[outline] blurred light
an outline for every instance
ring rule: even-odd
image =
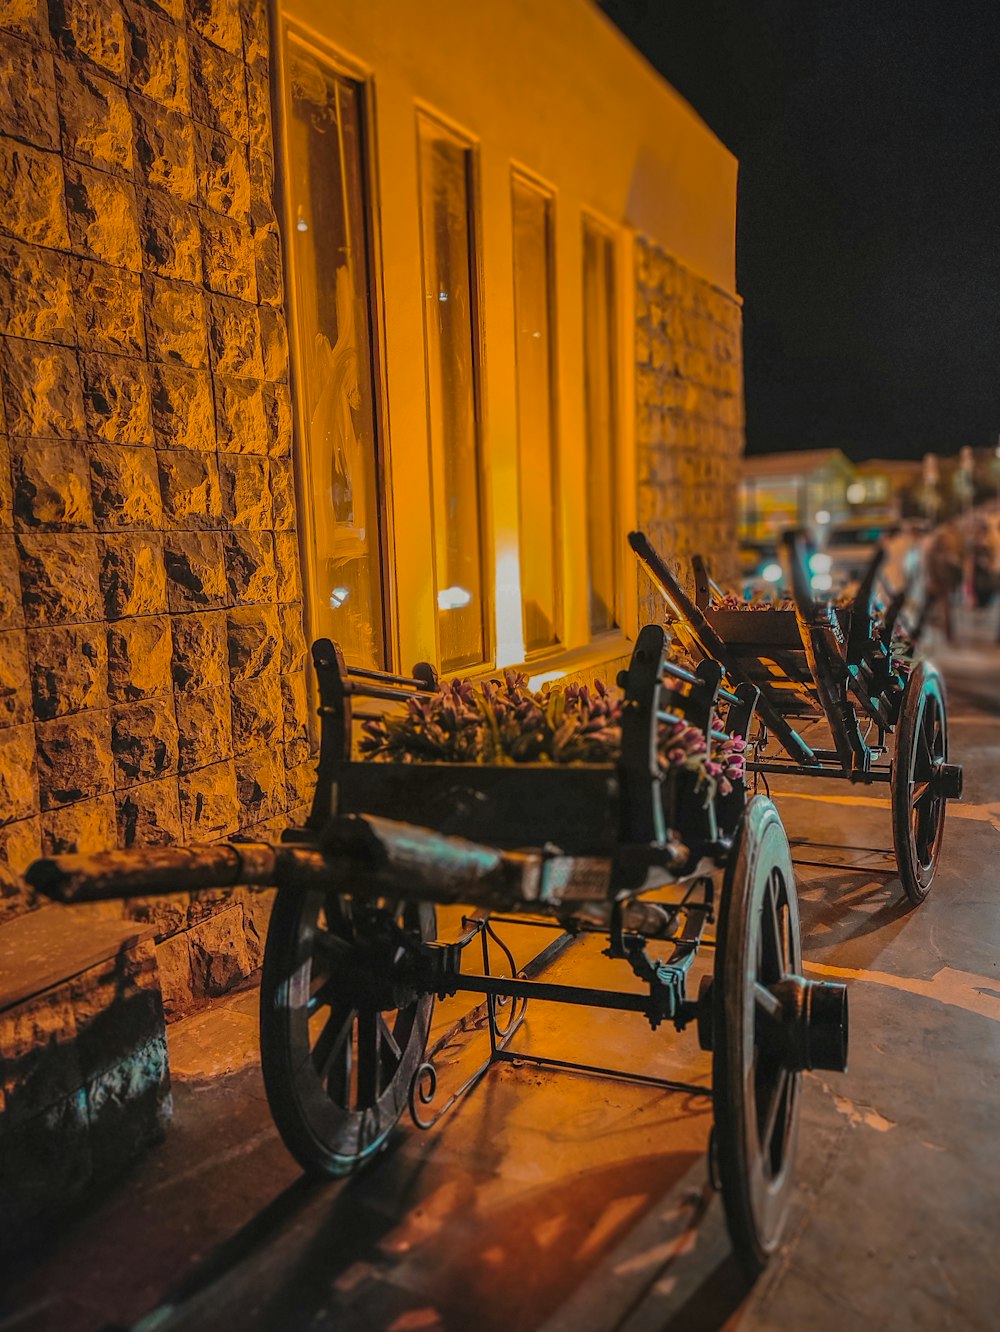
[[[827,525],[831,520],[831,516],[828,510],[823,509],[816,512],[814,516],[815,522],[820,525]]]
[[[438,605],[441,610],[459,609],[469,605],[472,600],[472,593],[466,589],[458,586],[454,586],[441,590],[438,594]]]
[[[832,560],[830,555],[822,552],[817,552],[812,555],[809,560],[809,568],[812,573],[819,574],[829,573],[832,567]]]
[[[847,487],[846,494],[847,501],[851,504],[858,504],[864,501],[866,494],[866,488],[863,482],[854,482]]]
[[[566,672],[561,670],[553,670],[530,677],[529,682],[529,688],[534,691],[540,689],[545,685],[556,681],[564,677]]]
[[[448,292],[440,291],[438,296],[439,302],[448,302]]]
[[[766,582],[777,583],[783,576],[783,571],[780,564],[773,562],[764,566],[760,574]]]
[[[301,206],[299,207],[296,226],[298,231],[303,232],[308,231],[308,225],[304,217]]]
[[[332,591],[329,598],[329,603],[332,609],[338,609],[345,603],[349,596],[350,592],[349,588],[342,586],[337,586]]]
[[[811,584],[814,590],[821,591],[827,591],[831,589],[833,580],[830,573],[815,573],[811,579]]]

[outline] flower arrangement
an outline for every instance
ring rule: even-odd
[[[620,757],[622,700],[600,680],[591,688],[585,685],[550,686],[541,691],[530,691],[525,675],[508,669],[501,678],[475,685],[468,680],[443,681],[435,693],[408,698],[404,713],[364,721],[360,746],[361,756],[375,761],[503,764],[520,763],[611,763]],[[709,798],[716,790],[725,795],[743,774],[745,741],[736,736],[713,742],[710,752],[703,732],[686,722],[660,723],[658,745],[661,768],[691,771]]]

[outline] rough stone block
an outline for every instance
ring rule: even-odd
[[[4,200],[4,206],[0,213],[0,229],[25,241],[55,248],[67,248],[69,241],[64,193],[64,178],[62,158],[55,153],[39,151],[10,138],[0,137],[0,195]]]
[[[122,444],[152,445],[154,441],[152,421],[150,377],[148,367],[142,362],[126,358],[94,353],[81,357],[85,415],[90,438]]]
[[[285,775],[286,789],[286,807],[288,811],[299,811],[299,822],[303,813],[311,808],[316,786],[316,764],[312,761],[287,766]]]
[[[288,347],[287,330],[283,312],[279,309],[263,304],[258,311],[264,372],[264,376],[268,381],[286,383],[288,376]]]
[[[250,211],[251,221],[255,230],[270,229],[278,230],[278,222],[275,204],[275,173],[274,160],[272,154],[254,153],[250,155]]]
[[[239,140],[246,141],[248,134],[248,118],[245,70],[243,61],[193,36],[190,43],[191,95],[192,114],[201,123],[226,133]]]
[[[62,531],[87,530],[93,526],[88,459],[84,448],[77,444],[60,444],[27,440],[13,440],[11,450],[15,527],[22,531]]]
[[[72,248],[87,257],[138,272],[142,263],[135,189],[131,183],[111,174],[68,160],[65,167],[67,215]]]
[[[185,840],[195,842],[223,837],[235,832],[240,822],[240,811],[237,799],[235,770],[232,761],[228,760],[182,775],[179,782],[181,816]]]
[[[175,692],[188,694],[225,685],[229,681],[227,616],[224,611],[174,615],[171,621],[173,646],[172,676]]]
[[[153,382],[152,406],[154,438],[158,448],[183,448],[214,451],[216,445],[216,409],[213,397],[213,386],[210,372],[157,364],[152,370]]]
[[[185,113],[190,111],[190,86],[187,38],[184,31],[140,4],[127,4],[126,18],[130,39],[128,78],[131,87],[166,107]]]
[[[7,630],[0,633],[0,727],[27,723],[33,719],[28,671],[27,640],[23,630]]]
[[[265,454],[271,451],[272,437],[267,417],[267,386],[255,380],[235,379],[220,376],[215,378],[215,418],[216,434],[219,449],[236,453]]]
[[[146,271],[199,285],[202,280],[201,236],[196,209],[161,190],[147,189],[139,192],[139,219],[143,265]]]
[[[169,616],[144,616],[115,622],[107,631],[108,671],[108,693],[115,702],[130,702],[171,693],[172,644]]]
[[[277,586],[275,565],[274,538],[271,532],[235,531],[224,536],[227,583],[230,601],[234,604],[247,604],[274,601]]]
[[[52,57],[48,51],[38,49],[7,34],[0,33],[0,87],[16,94],[0,97],[0,132],[44,149],[56,149],[59,145],[59,129],[55,101],[55,79]]]
[[[27,639],[30,658],[30,684],[34,716],[43,722],[88,709],[107,707],[106,687],[108,658],[105,632],[102,625],[91,624],[29,629]]]
[[[196,131],[199,195],[201,202],[207,209],[244,223],[249,219],[251,187],[246,144],[205,126],[197,126]]]
[[[23,875],[29,864],[41,856],[41,819],[35,817],[18,819],[0,827],[0,924],[32,909],[37,904],[34,892],[24,881]]]
[[[177,696],[176,711],[179,741],[179,765],[182,773],[221,762],[233,757],[233,724],[229,688],[221,687]]]
[[[306,661],[306,644],[303,623],[303,609],[301,604],[290,604],[279,607],[279,620],[281,632],[280,670],[284,674],[299,672],[305,669]]]
[[[68,268],[69,258],[63,254],[2,237],[0,241],[0,332],[20,338],[65,344],[75,342],[73,297]]]
[[[9,533],[13,531],[13,490],[11,477],[10,454],[9,443],[5,436],[0,435],[0,533]]]
[[[195,167],[194,134],[192,123],[186,116],[137,93],[132,93],[129,99],[133,117],[135,154],[141,178],[148,187],[163,189],[184,202],[193,202],[197,194],[197,179]]]
[[[303,599],[299,549],[297,533],[285,531],[274,533],[274,559],[277,573],[276,600],[282,603],[299,602]]]
[[[214,532],[176,532],[166,538],[166,557],[169,607],[172,612],[198,611],[224,606],[228,603],[224,557],[221,534]]]
[[[239,0],[188,0],[188,16],[191,26],[206,40],[228,52],[238,56],[242,54],[242,37]]]
[[[252,236],[248,226],[203,209],[201,214],[204,278],[206,287],[211,291],[250,301],[257,300],[256,271]]]
[[[44,0],[0,0],[0,28],[27,39],[38,45],[47,45],[49,41],[49,28],[47,8]]]
[[[140,278],[126,270],[75,257],[70,260],[76,316],[76,328],[81,349],[90,352],[105,352],[133,357],[143,357],[145,352]]]
[[[194,368],[205,368],[208,363],[205,299],[203,293],[186,283],[174,282],[155,277],[147,277],[143,283],[147,342],[151,360],[179,363]]]
[[[112,709],[112,752],[114,757],[116,786],[119,790],[141,782],[153,781],[176,772],[178,759],[177,730],[172,698],[159,698]]]
[[[119,844],[123,847],[165,845],[180,840],[181,831],[177,778],[170,777],[130,788],[126,791],[117,793],[115,800]]]
[[[167,589],[162,538],[156,534],[113,533],[99,538],[102,552],[100,580],[106,619],[115,620],[141,615],[158,615],[167,611]]]
[[[232,686],[232,734],[234,750],[237,755],[264,749],[274,749],[282,738],[282,695],[278,676],[272,674],[235,682]]]
[[[0,348],[0,373],[8,430],[14,435],[53,439],[82,439],[85,435],[85,420],[81,377],[75,351],[70,348],[7,337]]]
[[[262,58],[266,59],[269,53],[269,30],[267,6],[266,0],[245,0],[240,7],[240,12],[243,30],[244,56],[247,63],[253,63]]]
[[[286,808],[285,763],[276,749],[238,756],[235,760],[236,783],[243,823],[250,824],[276,817],[284,813]]]
[[[39,790],[35,730],[31,724],[0,728],[0,824],[26,819],[39,812]]]
[[[282,708],[284,755],[286,766],[295,766],[308,760],[310,755],[308,728],[308,716],[309,712],[306,679],[304,671],[280,677]]]
[[[248,129],[250,148],[253,153],[270,153],[273,149],[270,83],[267,59],[260,59],[247,66]]]
[[[281,645],[281,630],[277,608],[270,606],[258,606],[231,610],[227,617],[228,656],[230,676],[233,681],[249,679],[267,673],[277,673],[280,667]]]
[[[62,146],[65,155],[87,165],[130,176],[133,166],[133,140],[131,116],[126,96],[118,86],[81,65],[62,60],[57,67],[59,107],[62,129]]]
[[[0,1016],[3,1056],[0,1066],[0,1105],[3,1109],[5,1137],[13,1125],[22,1125],[62,1101],[73,1096],[81,1084],[79,1064],[74,1044],[76,1030],[67,986],[59,986],[4,1011]]]
[[[188,936],[194,993],[199,996],[211,997],[225,994],[250,974],[253,968],[247,949],[243,925],[243,913],[241,905],[234,905],[203,921],[188,932]]]
[[[157,942],[156,947],[157,968],[159,973],[164,1014],[167,1024],[181,1016],[194,1006],[193,983],[189,945],[187,931],[181,931]]]
[[[91,710],[37,724],[35,728],[41,809],[46,811],[63,804],[103,794],[113,789],[113,771],[111,751],[111,729],[109,713],[102,710]]]
[[[50,0],[50,20],[52,35],[55,41],[68,56],[86,59],[122,83],[125,73],[125,32],[123,12],[116,0],[101,0],[101,4],[95,4],[90,0]]]
[[[279,383],[265,383],[263,390],[263,403],[266,423],[268,444],[267,451],[273,457],[290,457],[292,438],[292,420],[290,394],[287,385]]]
[[[231,527],[260,531],[272,528],[275,524],[272,507],[268,459],[257,455],[243,454],[220,454],[218,460],[224,518]]]
[[[269,224],[255,229],[253,238],[258,298],[260,302],[275,306],[283,305],[284,298],[283,263],[279,230],[275,224]]]
[[[94,519],[98,530],[109,531],[126,528],[157,529],[162,525],[162,513],[155,453],[151,449],[113,444],[98,444],[91,447],[90,472]]]
[[[157,459],[165,525],[187,530],[204,528],[214,530],[221,526],[222,509],[217,460],[215,453],[181,450],[158,450]]]
[[[167,1050],[165,1036],[160,1034],[130,1052],[128,1057],[91,1080],[87,1085],[88,1135],[95,1179],[110,1178],[121,1172],[124,1166],[149,1146],[162,1140],[171,1112]],[[162,1023],[162,1008],[157,995],[160,1022]]]
[[[19,553],[13,537],[10,533],[0,533],[0,631],[21,627],[26,623],[22,602],[22,591],[19,576]]]
[[[109,794],[89,800],[84,800],[52,810],[42,816],[42,854],[46,856],[69,854],[89,854],[112,849],[117,845],[117,835],[114,797]]]
[[[30,627],[81,621],[92,621],[101,618],[102,602],[98,574],[97,538],[89,535],[55,534],[25,534],[17,537],[17,543],[25,619]]]
[[[209,299],[209,339],[212,367],[216,374],[241,378],[261,379],[263,373],[263,361],[261,349],[259,321],[256,305],[221,295],[212,295]]]
[[[293,474],[290,459],[270,459],[269,468],[271,497],[272,525],[275,530],[281,531],[294,529],[296,522],[296,505]]]

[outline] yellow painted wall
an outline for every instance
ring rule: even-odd
[[[432,509],[428,466],[415,111],[427,109],[472,139],[476,149],[483,337],[482,376],[486,583],[494,588],[491,661],[500,667],[524,662],[519,586],[515,345],[512,271],[511,170],[514,165],[541,179],[555,194],[556,319],[564,644],[553,665],[571,670],[583,656],[600,662],[620,655],[637,625],[635,579],[624,577],[621,632],[600,643],[589,643],[585,505],[582,325],[582,218],[585,211],[613,225],[618,241],[620,408],[620,534],[637,524],[635,452],[635,310],[633,233],[644,232],[699,277],[728,292],[734,291],[734,240],[737,162],[679,97],[587,0],[280,0],[284,26],[368,81],[374,132],[374,166],[388,428],[385,435],[392,527],[396,664],[406,668],[418,659],[437,659],[435,593],[427,516]],[[296,181],[286,185],[294,215]],[[533,659],[531,672],[547,669]]]

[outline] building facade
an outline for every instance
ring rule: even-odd
[[[572,673],[612,676],[642,621],[660,613],[628,557],[623,534],[638,523],[673,560],[705,549],[723,578],[735,567],[737,474],[742,448],[741,322],[733,278],[736,162],[588,0],[402,3],[398,0],[287,0],[4,0],[0,12],[0,916],[0,932],[38,907],[20,875],[38,855],[277,833],[304,814],[314,783],[306,641],[329,634],[360,664],[407,668],[420,658],[471,676],[515,665],[539,682]],[[150,928],[139,969],[173,1015],[225,990],[259,966],[268,904],[242,891],[125,902],[101,909]],[[77,983],[63,1036],[36,1017],[21,1023],[22,1039],[71,1040]]]

